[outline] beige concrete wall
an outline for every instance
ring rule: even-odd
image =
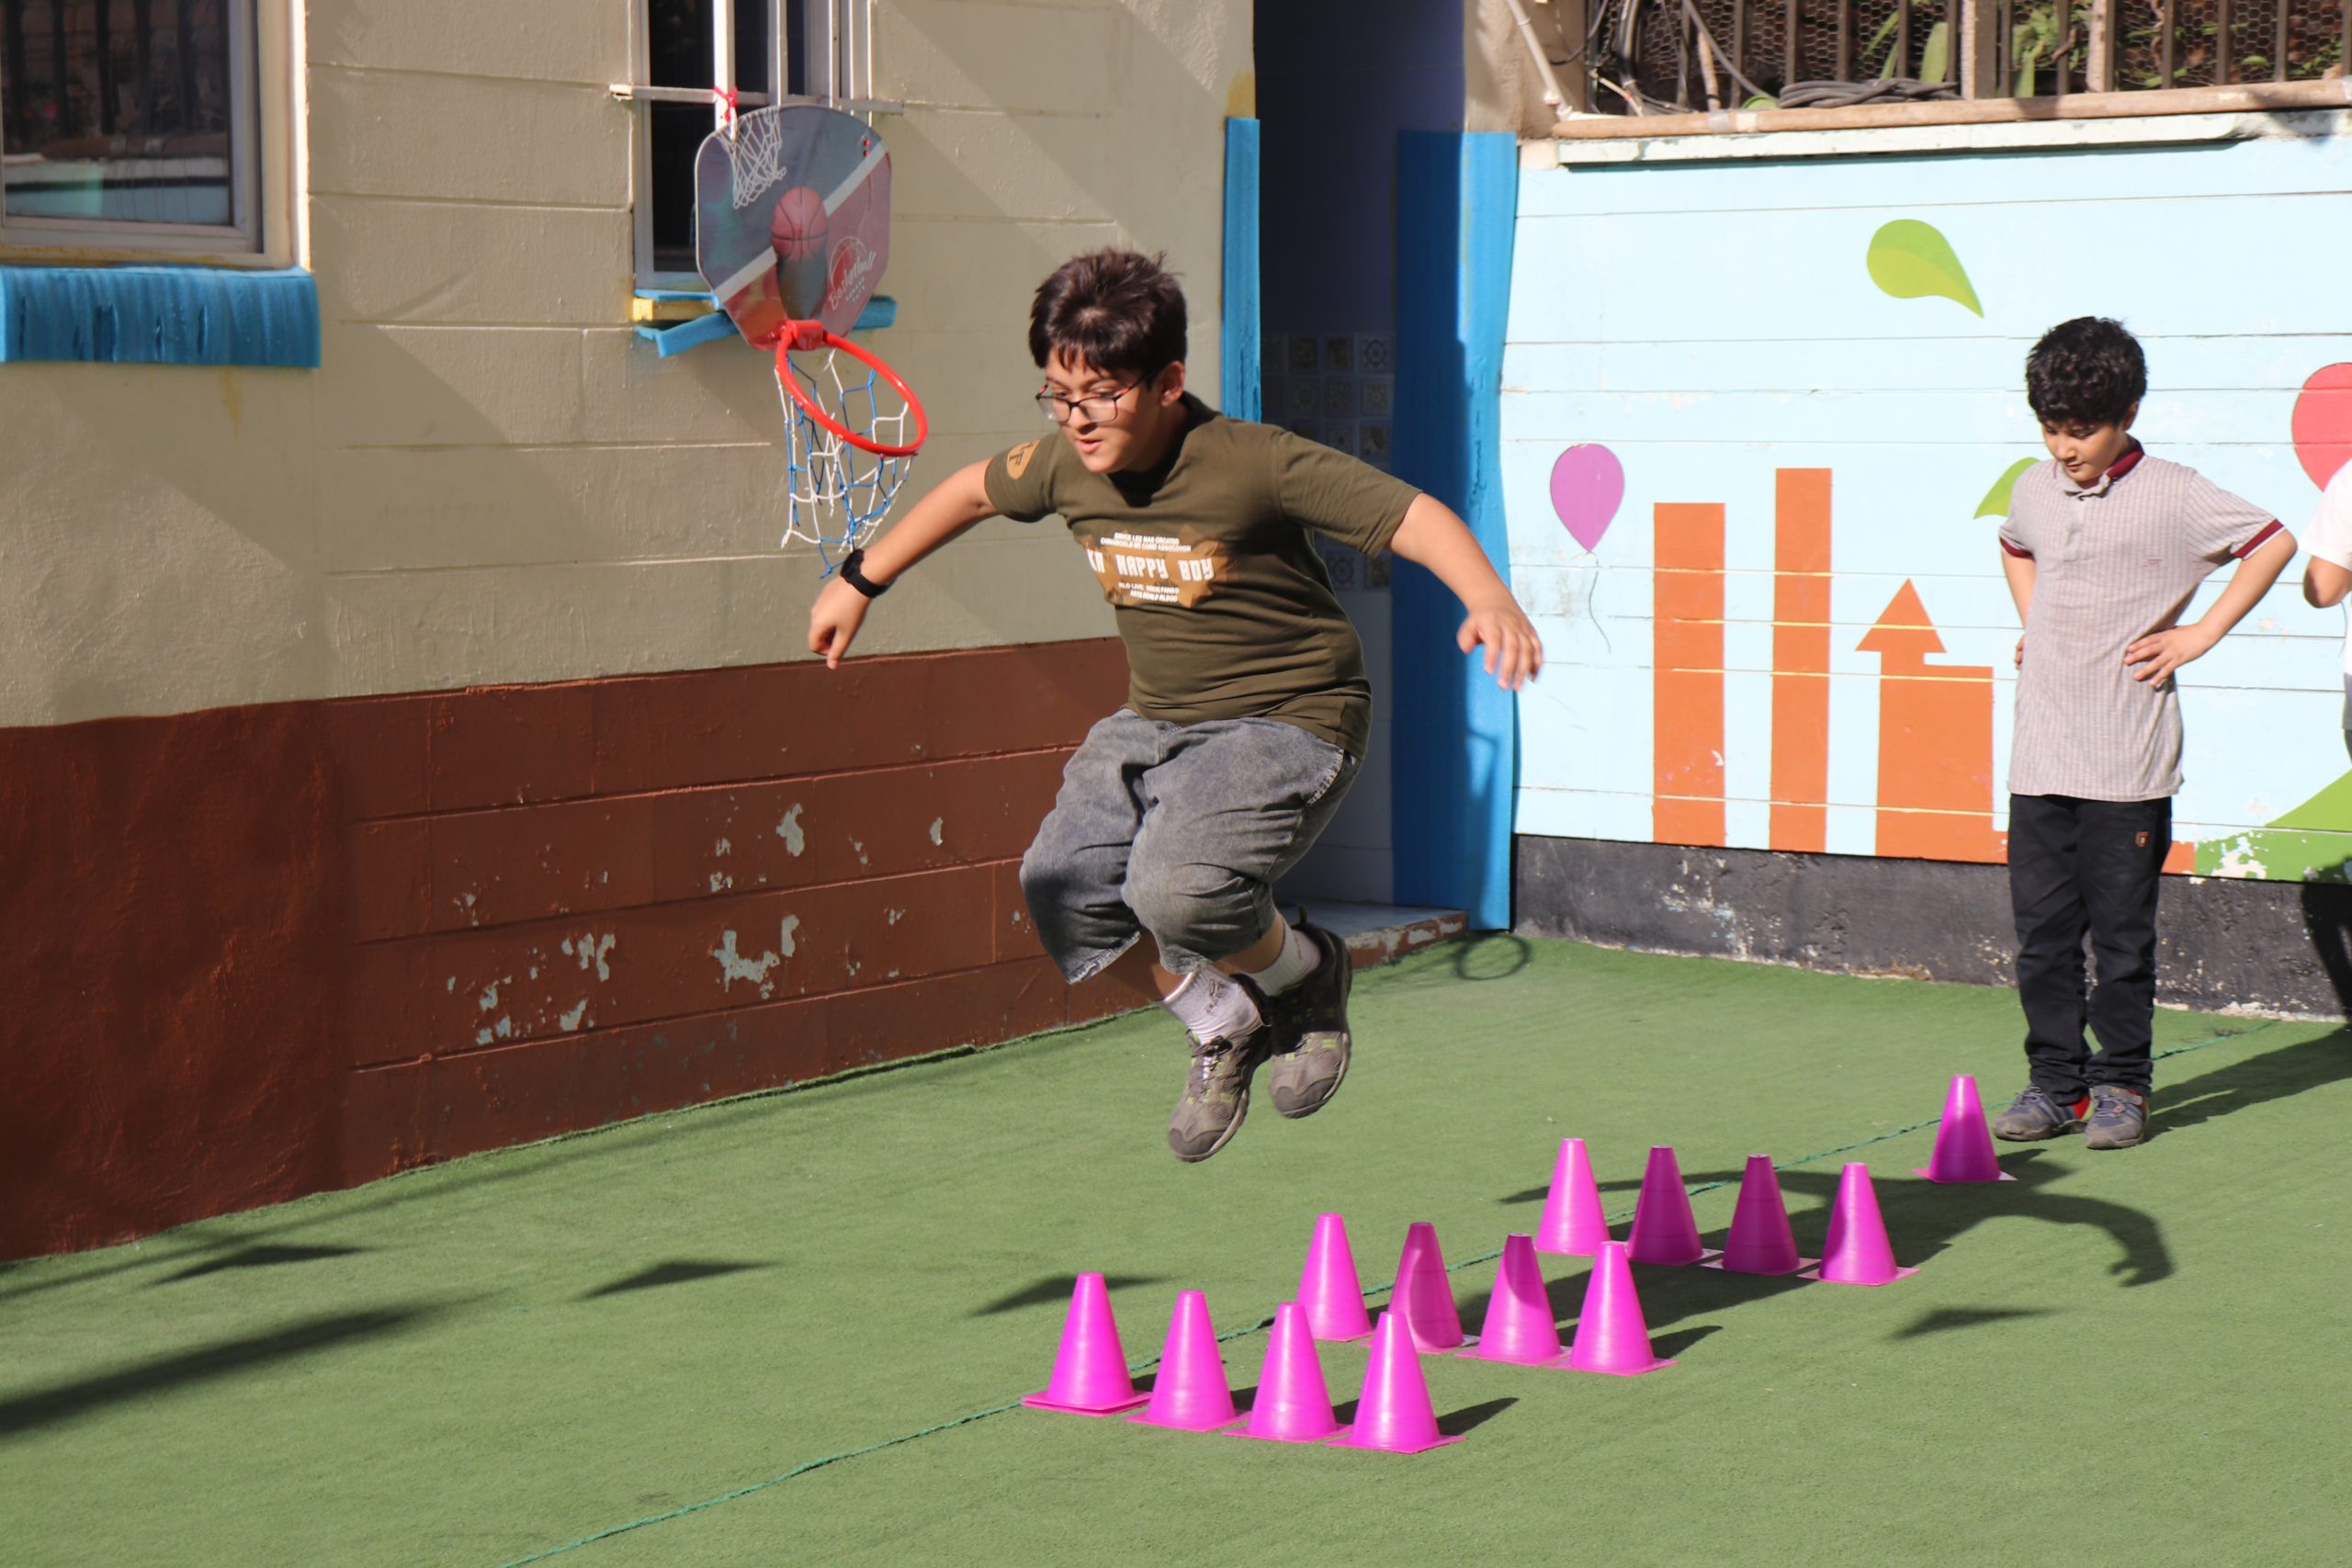
[[[630,113],[605,88],[628,75],[630,0],[312,0],[293,93],[307,99],[304,259],[319,276],[325,359],[320,371],[6,365],[0,380],[0,725],[796,658],[818,570],[812,555],[778,552],[781,418],[767,368],[731,343],[662,361],[631,330]],[[1023,323],[1034,284],[1067,254],[1111,242],[1168,250],[1193,299],[1194,385],[1216,397],[1224,116],[1250,68],[1248,0],[879,0],[875,56],[877,92],[908,107],[877,125],[893,150],[895,223],[888,278],[901,324],[873,340],[924,395],[934,427],[913,485],[1035,432]],[[941,649],[1102,635],[1108,611],[1063,531],[997,523],[958,543],[946,569],[916,573],[867,624],[865,651]]]

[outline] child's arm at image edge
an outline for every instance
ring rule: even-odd
[[[2137,681],[2158,682],[2215,646],[2260,601],[2296,553],[2294,536],[2280,526],[2258,547],[2242,558],[2226,588],[2208,611],[2194,623],[2177,626],[2140,637],[2125,649],[2124,660]]]
[[[1463,604],[1466,617],[1456,637],[1464,654],[1482,645],[1487,649],[1483,666],[1505,690],[1518,691],[1541,671],[1543,653],[1540,638],[1526,615],[1496,571],[1468,527],[1446,504],[1425,493],[1415,497],[1388,543],[1391,553],[1430,570]]]
[[[887,586],[900,574],[962,533],[997,513],[985,490],[986,462],[977,462],[955,472],[927,492],[865,552],[860,573],[877,586]],[[829,668],[837,668],[862,624],[869,601],[858,590],[838,577],[822,587],[810,611],[809,651],[824,656]]]

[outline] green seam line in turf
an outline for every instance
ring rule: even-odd
[[[699,1512],[773,1488],[803,1474],[843,1461],[869,1455],[1023,1408],[1018,1400],[973,1412],[865,1446],[805,1461],[779,1474],[705,1499],[612,1526],[587,1536],[501,1563],[500,1568],[523,1568],[627,1533]],[[1775,1170],[1790,1169],[1917,1133],[1939,1124],[1939,1116],[1773,1165]],[[2264,1020],[2247,1027],[2153,1053],[2152,1060],[2163,1060],[2197,1052],[2226,1042],[2242,1040],[2273,1027],[2276,1021]],[[1250,1336],[1272,1326],[1271,1314],[1246,1325],[1216,1336],[1219,1344]],[[1448,1264],[1448,1273],[1496,1260],[1502,1252],[1498,1249]],[[1735,1185],[1729,1179],[1686,1187],[1691,1196]],[[1152,1371],[1161,1358],[1154,1356],[1129,1364],[1132,1376]],[[1367,1302],[1392,1292],[1394,1284],[1381,1284],[1362,1292]],[[1611,1226],[1632,1218],[1631,1208],[1605,1216]],[[922,1059],[926,1061],[967,1054],[973,1048],[959,1048]]]

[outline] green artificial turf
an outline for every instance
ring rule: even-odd
[[[1996,1108],[2020,1078],[2014,998],[1998,990],[1842,977],[1499,937],[1436,949],[1358,980],[1356,1072],[1323,1115],[1291,1125],[1264,1104],[1214,1162],[1180,1167],[1160,1141],[1182,1054],[1165,1020],[1143,1015],[792,1093],[662,1117],[177,1231],[138,1246],[0,1268],[0,1560],[11,1563],[501,1564],[539,1553],[569,1568],[712,1563],[1951,1563],[2030,1556],[2091,1562],[2336,1563],[2352,1531],[2342,1460],[2352,1434],[2346,1181],[2352,1173],[2352,1038],[2332,1026],[2161,1012],[2157,1136],[2135,1152],[2003,1148],[2014,1184],[1939,1189],[1917,1180],[1950,1074],[1973,1071]],[[1771,1153],[1810,1253],[1843,1159],[1869,1159],[1898,1257],[1919,1274],[1879,1291],[1646,1268],[1636,1273],[1654,1337],[1677,1367],[1635,1380],[1426,1359],[1435,1407],[1466,1442],[1417,1457],[1281,1447],[1014,1409],[981,1416],[1044,1383],[1074,1270],[1107,1272],[1131,1360],[1152,1357],[1178,1288],[1203,1288],[1221,1331],[1253,1325],[1291,1292],[1314,1214],[1344,1212],[1368,1286],[1383,1282],[1408,1221],[1436,1223],[1473,1332],[1502,1235],[1532,1228],[1559,1137],[1588,1139],[1613,1215],[1627,1213],[1648,1145],[1674,1144],[1711,1242],[1728,1223],[1740,1158]],[[1334,1395],[1351,1400],[1364,1350],[1324,1348]],[[1564,1319],[1581,1299],[1583,1264],[1544,1259]],[[1255,1382],[1263,1334],[1226,1346],[1236,1390]]]

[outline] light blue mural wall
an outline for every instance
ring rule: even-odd
[[[2016,620],[1999,569],[1996,517],[1974,516],[1990,486],[2018,459],[2044,457],[2021,387],[2024,354],[2047,326],[2083,313],[2119,316],[2144,343],[2153,385],[2137,430],[2153,453],[2191,465],[2302,531],[2318,493],[2289,435],[2299,390],[2314,373],[2352,357],[2352,137],[2278,137],[2176,147],[1522,169],[1500,423],[1512,579],[1548,643],[1546,673],[1521,701],[1521,771],[1515,825],[1520,833],[1645,840],[1654,837],[1653,509],[1661,502],[1724,505],[1723,839],[1734,847],[1770,846],[1776,469],[1831,469],[1833,520],[1826,849],[1865,855],[1878,851],[1881,657],[1856,648],[1908,581],[1944,644],[1930,662],[1993,670],[1990,808],[2004,828]],[[2341,614],[2301,604],[2297,564],[2229,639],[2182,675],[2188,748],[2175,831],[2214,867],[2261,874],[2257,830],[2343,777]],[[1984,315],[1947,297],[1892,298],[1864,265],[1874,234],[1897,219],[1932,224],[1965,269]],[[1583,550],[1555,512],[1550,476],[1564,449],[1603,445],[1623,463],[1624,496],[1594,549]],[[2209,580],[2190,617],[2219,591],[2227,572]]]

